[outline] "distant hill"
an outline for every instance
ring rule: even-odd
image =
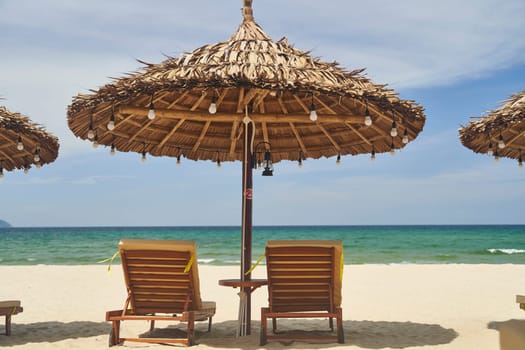
[[[7,228],[12,226],[7,222],[3,220],[0,220],[0,228]]]

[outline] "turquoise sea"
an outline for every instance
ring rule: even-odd
[[[328,239],[343,240],[346,264],[360,264],[371,263],[388,264],[411,263],[454,263],[525,264],[525,225],[495,226],[277,226],[253,227],[253,260],[257,259],[263,252],[266,241],[276,239]],[[100,260],[110,257],[116,252],[120,238],[171,239],[195,240],[198,245],[199,264],[224,265],[238,265],[240,258],[240,227],[86,227],[54,228],[45,228],[14,228],[0,229],[0,265],[35,265],[39,264],[62,265],[96,264]]]

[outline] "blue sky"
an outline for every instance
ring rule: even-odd
[[[524,224],[525,169],[517,168],[517,161],[502,159],[497,163],[487,156],[476,154],[460,145],[457,130],[473,116],[479,116],[496,107],[512,94],[525,89],[525,4],[522,0],[406,1],[396,2],[381,0],[362,2],[335,0],[321,2],[313,0],[254,0],[254,18],[275,41],[286,35],[290,43],[327,61],[336,61],[349,70],[365,68],[368,76],[376,83],[386,83],[405,99],[414,99],[425,107],[428,122],[417,139],[395,155],[382,154],[372,163],[367,155],[343,157],[341,166],[335,166],[335,159],[307,160],[301,170],[292,161],[276,164],[274,176],[267,179],[254,173],[254,225],[361,224]],[[143,164],[138,154],[119,153],[111,158],[108,148],[93,149],[89,143],[75,138],[66,125],[66,109],[74,95],[96,88],[141,66],[135,59],[157,62],[207,44],[226,40],[236,29],[241,20],[242,0],[207,0],[190,2],[170,0],[132,1],[0,0],[0,96],[8,109],[25,114],[60,138],[61,150],[56,162],[25,174],[20,171],[8,173],[0,181],[0,218],[16,226],[241,225],[241,167],[239,163],[226,163],[218,170],[213,162],[184,161],[179,168],[171,158],[150,158]]]

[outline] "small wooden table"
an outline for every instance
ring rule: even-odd
[[[0,301],[0,316],[5,316],[5,333],[8,337],[11,333],[11,316],[23,312],[20,301],[16,300],[9,300],[7,301]]]
[[[525,295],[516,295],[516,302],[520,304],[520,308],[524,310],[525,310]]]
[[[238,294],[240,298],[239,308],[238,323],[238,330],[237,335],[240,336],[250,335],[251,331],[251,310],[248,309],[247,304],[248,306],[247,300],[250,296],[253,291],[262,286],[267,285],[267,279],[253,279],[249,280],[231,279],[224,279],[219,281],[219,285],[231,287],[236,288],[240,288],[240,292]]]

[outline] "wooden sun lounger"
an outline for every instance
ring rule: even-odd
[[[335,340],[339,343],[344,343],[344,335],[342,323],[341,295],[342,259],[342,245],[340,241],[267,241],[266,254],[269,306],[261,308],[261,327],[260,346],[265,345],[268,340],[297,339],[322,339]],[[336,335],[302,334],[281,333],[276,335],[278,318],[328,318],[330,328],[333,332],[333,320],[335,317],[337,324]],[[273,334],[269,335],[267,329],[267,319],[272,318]]]
[[[194,322],[199,321],[208,321],[208,331],[211,331],[212,317],[215,313],[215,302],[201,302],[195,243],[187,241],[159,240],[138,240],[124,239],[119,243],[119,247],[128,295],[122,310],[108,311],[105,319],[112,322],[112,328],[109,342],[110,346],[120,344],[125,341],[130,341],[154,343],[178,343],[190,346],[194,344]],[[155,321],[175,321],[187,323],[185,338],[120,338],[120,322],[129,320],[145,320],[150,321],[150,331],[154,329]]]
[[[21,306],[21,302],[17,300],[10,300],[8,301],[0,301],[0,316],[5,316],[5,335],[9,336],[10,334],[11,336],[11,316],[19,313],[23,311],[23,309]]]

